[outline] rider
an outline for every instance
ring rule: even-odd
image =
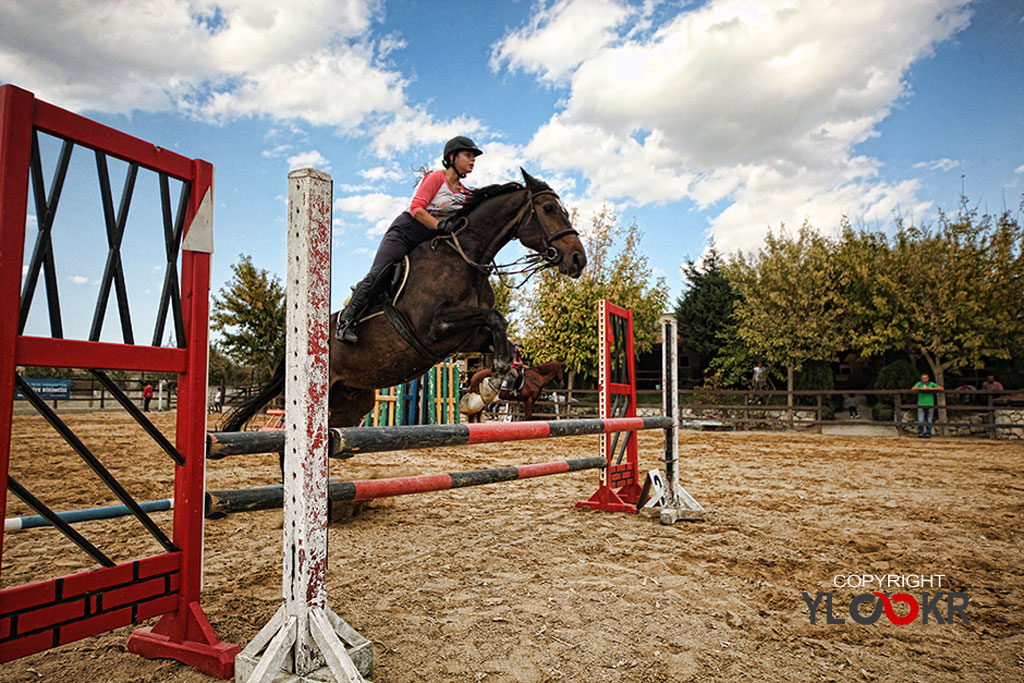
[[[417,245],[438,235],[451,234],[457,226],[451,217],[466,202],[470,194],[460,181],[473,171],[476,157],[484,153],[468,137],[459,135],[452,138],[445,144],[443,152],[443,169],[427,173],[419,184],[409,208],[395,219],[383,237],[368,275],[356,285],[347,305],[339,316],[336,336],[341,342],[354,343],[359,340],[353,329],[369,301],[371,289],[378,275],[390,264],[401,259]]]

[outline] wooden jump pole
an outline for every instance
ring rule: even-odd
[[[577,419],[553,421],[501,422],[443,425],[412,425],[389,427],[361,427],[330,429],[330,457],[348,458],[356,454],[551,438],[666,428],[671,425],[671,418],[663,416],[596,419]],[[223,432],[208,434],[207,458],[218,459],[235,455],[278,452],[284,448],[285,438],[282,431]]]
[[[132,510],[126,505],[113,505],[60,512],[55,514],[59,519],[69,524],[87,521],[116,518],[133,514]],[[29,515],[19,517],[5,518],[3,527],[5,532],[24,530],[35,528],[53,526],[52,522],[40,515]],[[166,511],[174,508],[174,498],[137,503],[139,508],[146,512]]]
[[[331,502],[353,502],[490,484],[600,468],[606,465],[601,455],[588,458],[460,472],[365,480],[346,482],[333,478],[328,481],[328,495]],[[282,484],[244,489],[209,491],[207,517],[215,518],[234,513],[278,508],[282,506],[284,491]]]

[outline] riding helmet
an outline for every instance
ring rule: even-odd
[[[472,140],[468,137],[459,135],[454,137],[448,141],[445,145],[443,153],[443,164],[446,169],[450,165],[449,158],[451,154],[464,150],[473,152],[476,157],[484,153],[478,148]]]

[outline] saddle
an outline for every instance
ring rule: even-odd
[[[396,305],[405,288],[407,275],[409,271],[409,258],[407,254],[402,260],[392,263],[383,269],[371,286],[368,303],[361,318],[357,321],[361,323],[374,317],[384,314],[386,304]]]
[[[525,384],[526,374],[526,367],[521,367],[514,371],[509,373],[503,381],[501,388],[509,393],[510,397],[517,397]]]
[[[429,359],[433,365],[443,359],[444,355],[437,354],[426,347],[404,315],[395,307],[405,289],[410,269],[408,254],[402,260],[392,263],[381,272],[371,286],[368,305],[359,321],[360,324],[379,315],[383,315],[403,339],[422,356]]]

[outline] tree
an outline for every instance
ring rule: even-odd
[[[509,324],[509,334],[510,338],[515,335],[515,315],[517,308],[517,304],[515,294],[515,290],[505,284],[501,277],[491,276],[489,282],[493,290],[495,299],[493,308],[504,317]]]
[[[264,374],[272,373],[277,362],[285,354],[285,291],[277,277],[253,265],[250,256],[240,254],[240,261],[232,266],[233,277],[213,299],[209,327],[221,335],[219,346],[223,353],[234,362],[256,368]]]
[[[712,242],[705,257],[700,265],[691,260],[686,263],[682,270],[689,287],[678,298],[674,314],[678,322],[679,333],[687,348],[709,358],[713,358],[724,344],[723,336],[733,321],[733,309],[737,295],[722,269],[722,258]]]
[[[890,350],[904,350],[924,357],[936,382],[943,385],[947,371],[982,363],[984,357],[1007,359],[1024,349],[1024,232],[1017,220],[1005,212],[997,217],[979,215],[962,200],[958,213],[952,217],[941,212],[935,229],[898,224],[894,236],[848,230],[844,233],[843,269],[855,274],[845,286],[851,305],[849,327],[853,341],[866,356]]]
[[[219,342],[212,342],[209,347],[208,366],[209,385],[226,386],[240,386],[250,379],[250,372],[249,368],[232,361],[223,351]]]
[[[593,376],[597,374],[597,301],[604,298],[633,311],[636,352],[650,350],[659,339],[658,319],[665,313],[668,300],[668,288],[663,278],[655,278],[646,258],[638,249],[643,235],[635,223],[620,227],[613,212],[605,208],[594,216],[592,227],[582,236],[587,256],[587,265],[579,279],[572,280],[549,270],[542,273],[532,288],[523,295],[519,318],[524,330],[523,341],[527,353],[538,362],[558,360],[566,362],[567,371]]]
[[[831,360],[844,346],[845,336],[841,332],[843,309],[836,263],[829,240],[805,223],[794,236],[783,230],[777,235],[769,231],[763,248],[749,257],[739,254],[725,267],[727,275],[740,296],[735,306],[736,335],[747,347],[749,353],[770,363],[781,365],[787,371],[787,391],[794,390],[794,374],[808,360]],[[787,401],[792,406],[792,393]]]

